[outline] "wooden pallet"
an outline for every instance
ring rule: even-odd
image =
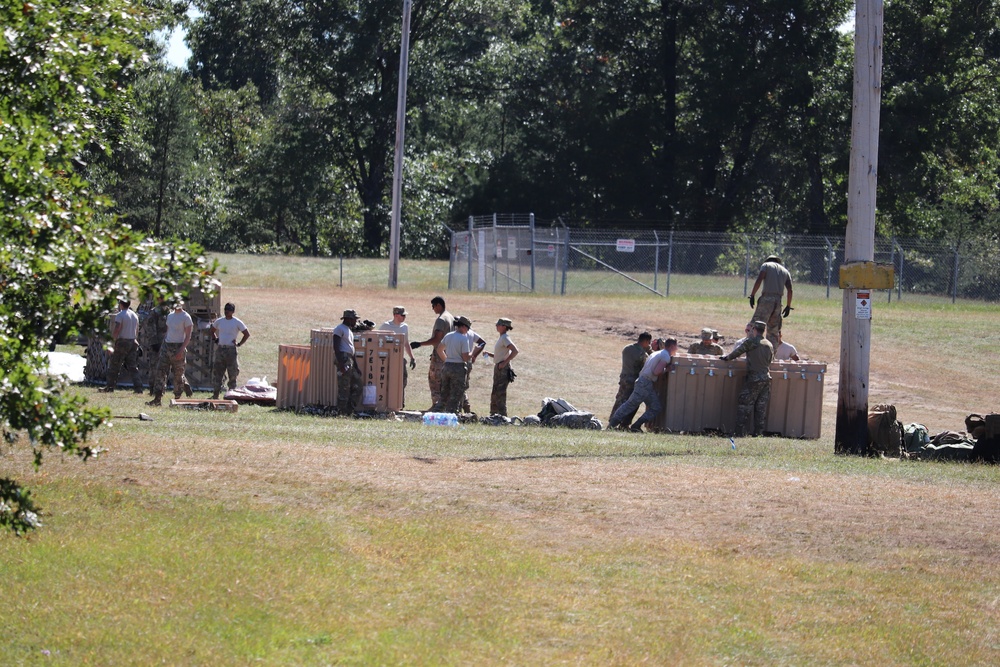
[[[238,404],[235,400],[215,399],[200,399],[186,398],[182,399],[172,399],[169,406],[188,409],[214,411],[222,411],[235,413],[238,409]]]

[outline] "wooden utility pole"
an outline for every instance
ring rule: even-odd
[[[403,5],[401,44],[398,83],[398,94],[394,168],[390,240],[390,259],[388,287],[395,289],[398,284],[398,272],[401,218],[401,195],[404,149],[406,102],[406,94],[408,71],[409,43],[411,0],[404,0]]]
[[[841,286],[843,290],[841,353],[835,443],[836,453],[863,455],[867,453],[868,445],[867,419],[868,409],[871,330],[871,289],[879,286],[876,281],[864,279],[845,280],[845,273],[852,274],[851,269],[863,266],[873,267],[880,102],[882,67],[883,27],[883,0],[856,0],[853,104],[848,204],[848,220],[845,242],[845,266],[841,268]],[[863,276],[866,272],[853,271],[854,277]]]

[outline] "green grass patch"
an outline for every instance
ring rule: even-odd
[[[336,488],[331,495],[351,495],[350,512],[331,506],[317,515],[244,504],[234,507],[191,498],[159,496],[82,482],[49,482],[36,486],[41,502],[58,508],[47,529],[29,538],[0,540],[0,597],[4,602],[5,633],[0,648],[5,664],[245,664],[540,664],[544,663],[625,664],[990,664],[997,657],[995,608],[1000,579],[995,571],[957,579],[948,568],[912,553],[882,567],[755,558],[686,543],[636,539],[612,548],[539,543],[484,516],[424,515],[390,518],[358,510],[387,500],[365,488]]]

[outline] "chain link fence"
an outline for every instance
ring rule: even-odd
[[[587,293],[678,295],[731,295],[739,289],[747,296],[765,256],[777,253],[792,273],[798,295],[805,287],[805,296],[839,298],[839,268],[844,262],[844,237],[808,235],[752,235],[660,230],[619,230],[571,228],[558,221],[537,221],[533,215],[498,214],[469,217],[467,230],[450,230],[449,289],[483,292],[539,292],[565,295]],[[1000,300],[1000,263],[996,259],[1000,250],[995,239],[976,239],[955,243],[878,237],[875,241],[875,261],[895,266],[895,289],[881,291],[889,301],[916,295],[996,301]]]

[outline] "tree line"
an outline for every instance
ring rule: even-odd
[[[401,249],[404,257],[433,257],[447,251],[441,224],[460,225],[470,213],[527,212],[587,225],[658,225],[662,228],[833,234],[845,228],[854,38],[843,26],[853,7],[851,0],[441,0],[413,1]],[[199,13],[186,27],[192,56],[184,69],[170,68],[158,56],[130,82],[133,106],[115,135],[114,152],[90,161],[89,177],[115,199],[117,212],[136,230],[194,240],[213,250],[378,255],[387,251],[402,0],[192,0]],[[1000,38],[997,0],[891,0],[886,2],[877,226],[886,235],[933,238],[996,235],[1000,165]]]

